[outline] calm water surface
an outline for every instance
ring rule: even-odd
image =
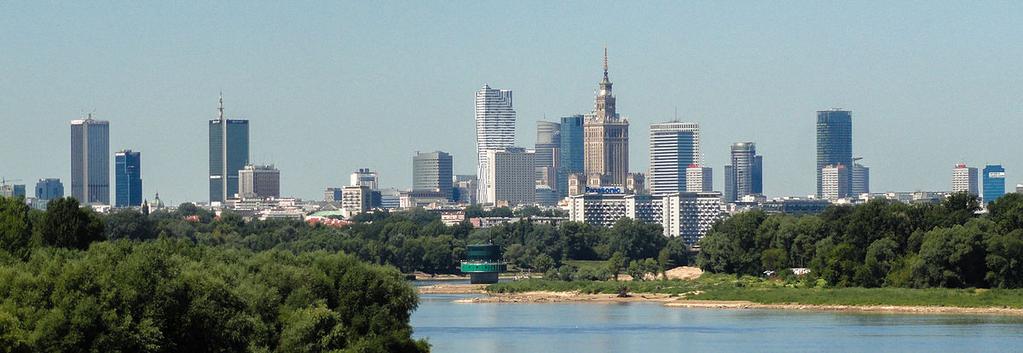
[[[833,351],[844,352],[1023,352],[1023,318],[1000,316],[982,316],[815,313],[774,310],[738,310],[667,308],[655,303],[596,304],[578,303],[546,304],[456,304],[452,300],[471,297],[464,295],[422,295],[419,309],[413,314],[412,323],[417,338],[427,338],[436,352],[477,353],[492,352],[568,352],[572,353],[623,352],[801,352]]]

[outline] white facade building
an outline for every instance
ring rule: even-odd
[[[978,180],[978,169],[974,167],[968,167],[965,163],[960,163],[955,166],[953,170],[952,185],[952,193],[961,192],[967,192],[972,195],[979,195]]]
[[[670,237],[681,237],[684,243],[689,246],[695,245],[723,215],[722,194],[715,192],[687,192],[668,195],[661,197],[662,204],[661,208],[662,212],[661,223],[664,230],[664,235]]]
[[[848,190],[849,186],[845,184],[850,180],[848,177],[849,170],[845,165],[840,164],[836,165],[827,165],[821,169],[821,183],[822,189],[821,198],[834,201],[842,197],[843,193],[842,190]]]
[[[352,173],[350,176],[350,182],[349,186],[367,186],[371,190],[378,190],[379,184],[378,177],[378,173],[367,168],[360,168]]]
[[[477,173],[479,183],[478,188],[477,199],[486,202],[495,198],[486,193],[493,188],[486,183],[492,179],[487,173],[490,169],[487,164],[487,150],[501,150],[513,146],[515,135],[515,124],[516,114],[513,108],[512,99],[512,91],[495,89],[485,86],[476,92],[475,100],[476,147],[478,156]],[[530,169],[530,181],[534,179],[535,169]]]
[[[630,218],[652,223],[660,223],[661,203],[659,199],[648,195],[640,195],[619,193],[601,194],[596,192],[569,196],[567,207],[570,221],[580,222],[603,227],[611,227],[619,220],[623,218]]]
[[[522,148],[513,147],[500,150],[486,150],[486,169],[481,173],[487,177],[480,180],[483,188],[482,193],[485,197],[482,201],[487,204],[512,206],[521,205],[533,205],[535,201],[535,154]]]
[[[709,192],[713,191],[713,177],[712,168],[700,166],[695,164],[686,167],[686,185],[685,192]]]
[[[368,186],[344,186],[342,189],[341,208],[346,218],[368,211],[370,207],[370,191]]]
[[[685,191],[687,187],[686,176],[686,169],[689,165],[699,163],[699,127],[697,123],[674,122],[651,124],[650,131],[650,161],[647,181],[651,195],[658,196]]]

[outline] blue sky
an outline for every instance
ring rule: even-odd
[[[444,150],[453,154],[456,173],[474,173],[473,92],[484,84],[514,91],[519,145],[533,145],[537,120],[590,111],[600,72],[602,48],[607,44],[619,112],[631,119],[631,168],[646,171],[649,124],[673,119],[676,107],[680,120],[700,122],[705,163],[715,168],[717,189],[732,141],[755,141],[765,160],[765,192],[771,196],[804,195],[814,192],[815,110],[839,107],[854,110],[854,153],[871,167],[873,191],[949,190],[952,164],[962,161],[972,165],[1001,162],[1007,169],[1009,189],[1023,180],[1020,140],[1023,98],[1023,3],[1013,2],[638,2],[148,2],[0,2],[0,176],[24,179],[28,184],[45,177],[69,178],[69,121],[89,111],[111,122],[111,153],[124,147],[142,152],[144,191],[149,199],[155,191],[174,202],[207,198],[207,120],[215,116],[217,93],[223,91],[228,116],[251,119],[251,161],[279,165],[284,194],[319,199],[324,187],[344,184],[350,171],[363,166],[380,171],[382,186],[411,186],[411,158],[416,150]]]

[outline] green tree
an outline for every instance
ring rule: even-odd
[[[32,235],[32,226],[29,219],[30,209],[21,198],[14,198],[0,197],[0,250],[6,251],[17,257],[27,257],[29,251],[30,239]]]
[[[140,240],[153,239],[158,235],[153,231],[152,225],[147,216],[133,209],[122,209],[114,212],[104,217],[106,234],[107,239],[119,239]]]
[[[615,252],[607,262],[607,267],[612,276],[615,281],[618,281],[618,276],[622,271],[626,269],[626,263],[629,261],[619,252]]]
[[[48,204],[46,214],[42,226],[42,234],[44,243],[51,246],[82,249],[87,248],[91,242],[103,240],[103,233],[104,227],[101,219],[90,210],[80,207],[78,201],[69,197],[51,200]]]
[[[925,235],[919,254],[922,260],[918,268],[914,271],[918,280],[918,285],[925,286],[958,288],[965,287],[981,287],[985,285],[983,281],[987,271],[985,262],[986,254],[984,246],[984,239],[987,234],[978,222],[971,222],[965,226],[955,226],[951,228],[936,228]]]
[[[788,260],[785,250],[776,248],[764,250],[761,254],[761,259],[762,267],[766,270],[772,270],[778,272],[786,268]]]
[[[1023,288],[1023,229],[1017,229],[1008,234],[1002,235],[993,235],[987,238],[985,244],[988,252],[985,261],[988,271],[985,276],[985,280],[993,287],[1004,288]]]

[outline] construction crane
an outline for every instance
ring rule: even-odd
[[[14,179],[0,178],[0,186],[5,186],[9,183],[18,182],[22,181],[22,179]]]

